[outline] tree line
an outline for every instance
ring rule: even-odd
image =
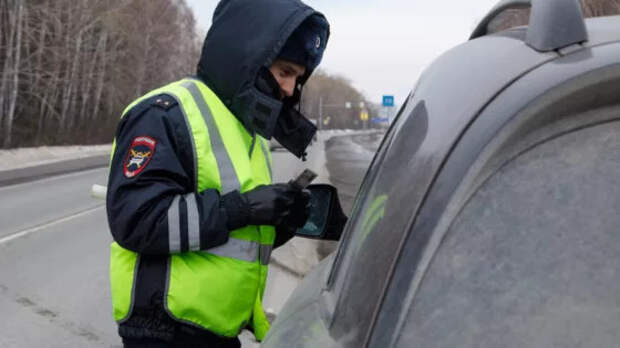
[[[112,137],[120,114],[127,104],[147,91],[185,76],[194,74],[203,38],[197,31],[194,15],[184,0],[0,0],[0,148],[25,146],[109,143]],[[366,111],[371,118],[380,114],[379,106],[371,103],[344,77],[330,75],[319,69],[305,86],[301,106],[304,114],[321,122],[324,128],[361,128],[371,125],[360,120],[362,111]],[[620,0],[580,0],[586,17],[616,14],[620,13]],[[507,11],[495,24],[497,30],[527,23],[529,11]]]
[[[303,114],[322,123],[321,129],[350,129],[369,128],[375,126],[370,122],[370,118],[379,116],[379,106],[371,102],[358,90],[353,86],[350,80],[342,76],[329,74],[323,70],[319,69],[313,74],[304,87],[301,100],[301,108]],[[368,120],[363,121],[360,116],[364,111],[369,114]]]
[[[185,0],[0,0],[0,148],[47,145],[96,144],[111,142],[119,116],[127,104],[147,91],[186,76],[194,74],[203,39],[197,31],[194,15]],[[364,99],[345,79],[318,72],[316,79],[307,86],[319,84],[321,89],[332,91],[326,95],[325,104],[334,103],[334,99],[360,101]],[[314,114],[317,106],[310,99],[317,97],[316,93],[305,93],[305,111]],[[336,112],[330,127],[345,127],[347,122],[334,121],[341,115]],[[319,87],[308,87],[307,91],[317,91]],[[348,121],[354,122],[354,115],[349,115]]]
[[[129,102],[148,90],[194,71],[200,45],[196,32],[193,14],[184,1],[153,0],[0,0],[0,147],[6,148],[19,146],[110,143],[118,119],[123,109]]]

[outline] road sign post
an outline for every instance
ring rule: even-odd
[[[380,119],[382,120],[387,119],[387,123],[389,124],[390,114],[391,116],[391,111],[394,106],[394,96],[392,95],[383,95],[382,101],[383,111],[384,117]],[[376,123],[384,123],[380,121],[379,121]]]

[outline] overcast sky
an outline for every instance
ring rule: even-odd
[[[325,14],[331,26],[331,35],[321,66],[329,73],[345,76],[372,101],[380,103],[383,95],[394,95],[396,104],[400,104],[410,91],[421,72],[441,53],[465,41],[479,20],[496,4],[499,0],[451,0],[447,1],[429,0],[306,0],[305,3]],[[205,33],[210,25],[212,13],[218,1],[214,0],[186,0],[194,10],[199,26]]]

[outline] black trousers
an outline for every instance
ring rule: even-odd
[[[144,339],[131,339],[123,338],[123,344],[124,348],[240,348],[241,346],[239,339],[234,339],[223,341],[218,339],[217,341],[208,339],[199,341],[195,340],[176,340],[173,342],[167,342],[162,340],[142,338]]]

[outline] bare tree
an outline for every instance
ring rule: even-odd
[[[364,109],[369,110],[372,116],[374,108],[371,102],[360,92],[355,88],[349,80],[343,77],[330,75],[321,70],[317,70],[307,83],[303,90],[301,103],[302,111],[306,116],[316,119],[322,118],[322,121],[328,121],[322,128],[361,128],[363,124],[360,119],[362,108],[360,108],[360,102],[364,102]],[[350,103],[350,108],[345,107],[346,103]]]
[[[11,144],[13,124],[17,102],[17,93],[19,82],[21,58],[24,6],[21,1],[12,1],[7,4],[8,16],[10,20],[9,25],[8,38],[6,48],[6,52],[0,85],[0,103],[1,117],[3,128],[3,147],[7,147]]]
[[[126,104],[148,90],[193,72],[198,58],[200,44],[196,34],[193,14],[184,0],[30,0],[1,0],[0,5],[0,132],[3,147],[39,145],[44,144],[97,143],[110,141],[119,116]]]
[[[584,11],[584,15],[587,17],[593,17],[615,15],[620,14],[620,0],[581,0],[582,7]]]

